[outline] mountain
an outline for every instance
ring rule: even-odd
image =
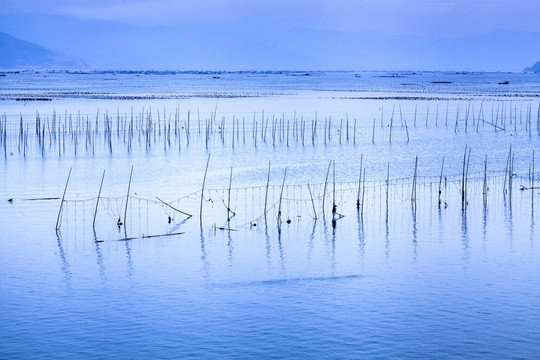
[[[83,68],[87,66],[84,63],[56,52],[51,51],[43,47],[17,38],[5,33],[0,32],[0,68],[5,69],[64,69]]]
[[[540,33],[524,32],[497,31],[484,35],[450,38],[407,35],[396,35],[373,32],[349,32],[325,31],[287,25],[273,26],[249,22],[239,24],[204,24],[148,27],[101,20],[82,20],[60,15],[26,14],[2,14],[0,18],[0,30],[29,41],[40,44],[53,51],[69,54],[85,59],[96,68],[108,69],[203,70],[386,70],[521,71],[523,63],[532,63],[538,59],[540,46]]]
[[[536,72],[534,73],[540,72],[540,61],[538,61],[531,67],[526,68],[522,71],[527,72]]]

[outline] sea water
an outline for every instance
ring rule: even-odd
[[[533,358],[540,349],[540,313],[538,225],[538,189],[532,189],[533,150],[540,150],[536,119],[540,84],[537,74],[256,72],[244,73],[153,73],[97,72],[80,74],[22,72],[2,76],[2,106],[9,134],[0,169],[0,325],[0,354],[6,358],[147,358],[357,358],[361,357],[410,358]],[[54,111],[65,125],[69,116],[100,123],[93,151],[80,138],[76,153],[73,132],[62,142],[47,132],[44,148],[34,132],[29,132],[27,153],[22,153],[17,142],[20,119],[33,130],[37,114],[51,123]],[[115,132],[117,116],[128,122],[132,112],[166,124],[179,114],[179,130],[169,146],[163,130],[152,129],[150,149],[136,131],[132,148],[128,150],[122,131]],[[275,142],[261,134],[263,121],[271,122],[281,118],[283,135]],[[112,151],[103,133],[104,114],[113,118]],[[469,152],[466,203],[462,203],[463,161]],[[291,131],[295,121],[305,121],[305,137]],[[512,186],[507,180],[510,146],[513,156]],[[207,142],[205,127],[212,122],[213,129]],[[245,127],[233,131],[233,118]],[[319,126],[312,140],[314,119]],[[192,131],[186,132],[188,112]],[[255,143],[253,117],[258,127]],[[103,175],[99,205],[96,200]]]

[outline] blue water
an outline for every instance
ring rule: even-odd
[[[452,212],[423,211],[416,224],[397,208],[391,210],[388,231],[376,215],[368,217],[370,223],[359,222],[353,211],[334,229],[327,223],[305,219],[284,228],[279,236],[272,230],[267,238],[264,230],[243,230],[233,233],[204,230],[202,235],[193,230],[177,237],[96,243],[87,238],[46,236],[49,226],[36,227],[31,232],[16,229],[23,222],[35,225],[36,221],[11,219],[13,226],[3,230],[1,304],[2,340],[0,350],[4,358],[143,357],[175,358],[182,357],[211,358],[296,357],[350,358],[367,357],[441,358],[464,357],[487,358],[501,357],[534,358],[540,346],[539,316],[540,304],[537,234],[530,212],[524,205],[512,219],[509,208],[495,208],[485,219],[486,223],[475,224],[475,219],[482,219],[481,207],[471,208],[465,221]],[[316,236],[310,237],[312,225]],[[21,213],[15,206],[11,211]]]
[[[540,266],[538,190],[519,190],[521,185],[529,187],[532,150],[538,150],[539,139],[536,132],[527,132],[524,122],[500,132],[488,127],[453,130],[457,104],[464,113],[471,96],[476,107],[483,102],[491,117],[491,104],[513,101],[517,114],[522,104],[536,110],[539,91],[533,74],[400,74],[419,84],[411,92],[389,82],[406,80],[389,74],[370,74],[372,81],[362,92],[419,94],[432,99],[342,99],[343,93],[355,97],[354,81],[364,81],[368,74],[338,73],[293,76],[289,74],[199,74],[143,75],[129,85],[113,85],[103,77],[136,78],[136,74],[6,74],[23,82],[11,82],[1,93],[44,95],[53,88],[64,94],[46,102],[2,100],[15,131],[0,167],[0,353],[1,359],[54,358],[486,358],[535,358],[540,351]],[[266,113],[307,114],[311,105],[344,117],[342,104],[364,122],[357,142],[334,139],[325,145],[319,136],[317,144],[252,143],[232,145],[214,136],[208,149],[199,134],[179,151],[155,146],[147,152],[140,144],[129,154],[119,139],[112,154],[102,145],[93,153],[82,147],[76,155],[69,141],[66,152],[58,155],[55,140],[43,156],[34,139],[26,157],[17,150],[18,109],[31,126],[36,110],[50,119],[52,109],[76,111],[78,103],[86,115],[121,108],[145,108],[155,100],[80,99],[64,92],[87,86],[103,92],[147,95],[190,92],[197,83],[202,94],[248,92],[249,98],[219,98],[219,107],[226,117],[264,108]],[[283,222],[277,227],[277,208],[273,206],[266,222],[261,215],[269,159],[272,163],[270,204],[277,205],[284,168],[288,169],[282,209]],[[322,215],[322,192],[329,160],[336,160],[336,201],[341,218],[332,224],[330,210],[332,180],[328,183],[326,214]],[[459,190],[464,145],[472,147],[467,209],[463,212]],[[402,127],[396,127],[392,144],[387,141],[389,113],[397,100],[410,126],[410,142]],[[355,207],[360,153],[369,174],[363,215]],[[505,167],[510,143],[514,150],[515,173],[512,196],[503,193]],[[207,118],[216,107],[216,97],[181,99],[182,113],[193,102]],[[135,167],[125,229],[116,227],[116,218],[122,215],[130,166]],[[58,233],[54,231],[61,200],[28,200],[40,197],[61,197],[69,168],[73,168]],[[200,187],[208,153],[211,157],[202,226],[199,222]],[[410,204],[415,155],[419,157],[419,181],[416,214]],[[195,215],[188,220],[156,201],[155,196],[169,201],[196,192],[173,204]],[[103,169],[106,173],[95,233],[92,228],[95,199]],[[233,169],[232,207],[236,214],[229,223],[225,206],[231,165]],[[437,207],[440,165],[444,156],[447,182],[442,188],[442,208]],[[438,102],[441,110],[438,125],[424,123],[428,104],[432,112]],[[447,103],[433,98],[448,98],[453,112],[451,125],[443,126],[442,112]],[[487,204],[482,195],[485,154],[489,168]],[[386,165],[391,164],[388,209],[386,205]],[[417,126],[411,126],[415,105],[423,111]],[[308,181],[315,196],[316,220],[306,186]],[[371,120],[377,116],[376,142],[371,142]],[[501,91],[497,80],[510,79],[509,91]],[[454,84],[432,84],[433,78],[450,79]],[[178,99],[162,99],[172,112]],[[384,128],[378,126],[381,106],[385,108]],[[257,87],[266,96],[251,97]],[[183,234],[146,238],[142,235]],[[228,80],[228,85],[207,85]]]
[[[361,97],[367,92],[377,92],[381,97],[388,93],[418,93],[431,96],[444,95],[445,93],[467,95],[496,95],[508,97],[537,96],[540,86],[540,75],[528,73],[426,72],[321,72],[317,71],[295,72],[177,72],[106,72],[97,71],[78,73],[28,71],[26,72],[8,73],[0,79],[2,100],[30,97],[48,98],[53,100],[69,98],[84,99],[111,99],[120,100],[124,98],[131,100],[196,97],[207,97],[213,99],[217,97],[261,97],[284,94],[293,94],[300,91],[346,91],[351,96]]]

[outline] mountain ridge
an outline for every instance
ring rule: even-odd
[[[52,51],[40,45],[29,42],[15,37],[0,31],[0,68],[5,69],[65,69],[86,68],[87,66],[84,62],[62,54],[57,52]]]
[[[525,68],[523,71],[524,72],[532,72],[536,73],[540,72],[540,61],[537,61],[533,66]]]
[[[162,26],[146,27],[101,20],[82,20],[56,15],[17,14],[0,16],[0,30],[41,45],[56,52],[72,54],[86,60],[96,68],[108,69],[249,70],[313,69],[322,70],[375,70],[456,71],[521,72],[525,64],[538,60],[540,45],[540,33],[497,31],[488,34],[456,38],[444,38],[388,34],[373,32],[345,32],[317,30],[301,27],[264,26],[247,22],[241,26],[201,24],[177,26]]]

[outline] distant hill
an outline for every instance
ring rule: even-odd
[[[538,61],[531,67],[526,68],[522,71],[527,72],[540,72],[540,61]]]
[[[43,46],[48,49],[83,59],[97,69],[130,70],[152,69],[157,70],[381,70],[522,71],[524,64],[537,62],[540,45],[540,32],[497,31],[482,35],[447,38],[363,31],[359,32],[318,30],[292,24],[284,26],[254,23],[204,23],[147,27],[103,20],[82,19],[50,14],[4,14],[0,13],[0,31]],[[505,55],[500,56],[500,49],[504,49]]]
[[[17,38],[5,33],[0,32],[0,68],[5,69],[62,69],[85,68],[88,66],[83,62],[55,52],[49,50],[43,47]]]

